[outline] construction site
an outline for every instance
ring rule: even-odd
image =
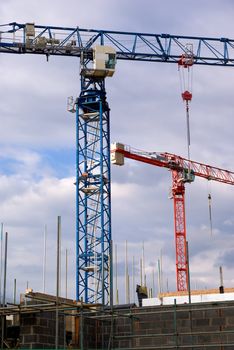
[[[13,284],[13,298],[9,298],[7,274],[9,259],[14,259],[13,253],[9,256],[10,235],[5,229],[5,223],[1,225],[0,270],[0,334],[1,348],[40,349],[103,349],[141,350],[161,349],[234,350],[234,284],[232,279],[227,287],[224,281],[226,270],[223,266],[222,253],[218,257],[211,255],[210,260],[217,258],[210,268],[205,252],[191,262],[190,256],[198,249],[188,237],[187,226],[194,234],[193,226],[187,224],[187,216],[196,216],[196,212],[186,208],[192,200],[187,193],[197,180],[200,185],[193,190],[199,199],[205,191],[205,228],[201,225],[201,232],[207,232],[211,240],[220,233],[214,220],[213,195],[210,185],[214,183],[220,196],[230,194],[234,183],[234,171],[215,162],[225,155],[209,154],[207,162],[193,159],[193,146],[192,139],[196,139],[196,123],[190,123],[193,97],[193,67],[212,68],[215,74],[220,69],[234,69],[234,39],[214,37],[162,34],[66,27],[12,22],[0,25],[0,56],[35,56],[42,57],[51,65],[55,64],[53,59],[76,60],[79,64],[80,87],[76,96],[68,96],[67,101],[67,115],[75,120],[75,158],[73,183],[75,202],[75,213],[70,213],[75,219],[75,232],[71,241],[74,248],[74,261],[75,269],[71,277],[75,291],[74,297],[70,290],[68,266],[68,249],[62,246],[62,219],[60,215],[56,216],[56,238],[53,243],[53,256],[47,240],[47,229],[45,225],[43,240],[43,288],[36,290],[32,282],[27,280],[26,287],[17,298],[16,277]],[[160,137],[166,141],[168,134],[162,135],[154,140],[157,149],[142,150],[129,143],[128,135],[122,134],[119,139],[113,140],[112,133],[111,115],[116,105],[110,106],[108,81],[117,75],[120,62],[130,65],[133,61],[140,65],[161,65],[161,71],[166,64],[176,67],[179,77],[181,110],[184,128],[179,137],[185,149],[185,155],[177,154],[176,144],[169,148],[161,152]],[[147,200],[147,189],[144,199],[134,198],[128,208],[128,198],[135,189],[134,185],[119,187],[112,183],[112,174],[116,171],[121,182],[124,177],[138,176],[137,171],[143,167],[142,191],[149,185],[155,191],[151,174],[160,172],[158,179],[160,184],[165,183],[155,195],[163,209],[164,198],[159,197],[168,185],[170,213],[152,214],[159,219],[149,219],[154,203]],[[147,236],[148,227],[135,227],[124,223],[125,231],[121,233],[121,214],[114,215],[116,208],[132,220],[132,206],[140,204],[143,214],[141,220],[149,221],[149,225],[157,227],[157,237],[152,242]],[[46,285],[55,280],[56,292],[52,294]],[[51,255],[56,262],[55,272],[51,273]],[[142,231],[136,243],[130,238]],[[119,195],[122,202],[118,207],[114,201]],[[149,125],[146,120],[146,129],[140,131],[147,136]],[[138,252],[130,258],[130,252],[132,247]],[[39,279],[40,271],[35,269],[34,278]],[[225,225],[231,228],[233,215]],[[201,239],[207,249],[207,235]],[[32,254],[39,255],[39,241],[35,240],[38,251]],[[117,236],[121,235],[121,242],[116,246]],[[153,259],[147,255],[152,246]],[[162,231],[169,243],[163,243]],[[232,242],[227,242],[231,255]],[[216,278],[209,277],[211,269]],[[206,148],[198,142],[197,148]],[[161,221],[160,215],[165,215],[165,221]],[[125,110],[127,119],[128,112],[129,105]],[[134,134],[134,122],[131,128]]]

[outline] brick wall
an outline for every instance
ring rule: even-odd
[[[84,343],[84,349],[108,349],[109,344],[112,344],[111,349],[168,349],[225,350],[234,350],[234,301],[232,302],[226,302],[195,304],[189,306],[188,304],[171,306],[164,306],[137,308],[126,310],[115,309],[112,326],[111,329],[111,318],[98,318],[98,322],[93,317],[91,329],[88,319],[84,318],[84,333],[89,342]]]
[[[21,314],[20,323],[20,347],[24,349],[34,349],[55,348],[55,329],[56,325],[55,316],[55,312],[42,312],[40,313]],[[59,315],[59,348],[64,348],[64,317],[61,315]]]
[[[113,314],[108,310],[96,313],[86,311],[78,317],[76,344],[72,344],[77,348],[86,350],[95,349],[139,349],[143,350],[160,349],[168,349],[225,350],[234,350],[234,302],[228,302],[208,303],[188,305],[160,306],[137,308],[114,308]],[[32,349],[55,348],[55,312],[42,312],[44,313],[24,314],[21,315],[20,326],[21,348],[27,349]],[[64,341],[64,320],[61,314],[59,322],[59,347],[63,349]]]

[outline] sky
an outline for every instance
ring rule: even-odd
[[[17,296],[24,291],[27,285],[35,291],[43,291],[43,252],[45,224],[47,228],[46,292],[55,294],[56,237],[57,215],[62,216],[62,294],[65,294],[65,250],[68,252],[69,285],[68,296],[75,299],[75,123],[74,116],[66,111],[67,96],[78,96],[80,91],[79,60],[75,58],[50,57],[49,63],[44,56],[0,54],[1,91],[0,96],[0,219],[9,235],[7,292],[10,299],[13,293],[13,280],[17,278]],[[173,1],[145,0],[92,1],[74,0],[60,1],[0,0],[0,24],[14,22],[99,29],[212,37],[234,37],[234,31],[232,23],[234,5],[231,0],[214,0],[211,7],[210,1],[198,0],[194,2],[186,0]],[[112,225],[113,239],[118,251],[118,286],[124,282],[124,251],[127,239],[130,272],[134,261],[135,282],[139,282],[139,262],[144,244],[147,286],[152,287],[153,273],[157,292],[157,262],[161,255],[163,270],[163,290],[175,291],[175,259],[173,213],[173,204],[169,197],[171,178],[169,171],[128,160],[124,167],[112,167]],[[115,75],[106,82],[107,96],[111,111],[111,139],[147,151],[170,152],[187,157],[185,107],[181,98],[180,81],[177,65],[129,61],[123,62],[118,61]],[[234,287],[234,239],[233,186],[216,183],[208,183],[202,179],[196,179],[194,183],[186,186],[186,206],[187,236],[189,244],[191,285],[192,289],[214,288],[219,286],[219,266],[223,267],[224,287]],[[234,101],[233,96],[234,68],[222,67],[193,66],[193,97],[190,109],[191,159],[233,171],[233,119]],[[207,193],[212,193],[212,234],[210,228]],[[131,277],[131,301],[135,300]],[[120,294],[121,302],[125,301],[123,287]]]

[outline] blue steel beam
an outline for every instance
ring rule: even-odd
[[[110,180],[110,142],[109,119],[109,107],[106,100],[105,83],[105,78],[98,79],[81,76],[81,92],[77,102],[76,116],[77,136],[77,161],[76,184],[76,201],[77,205],[76,222],[77,261],[76,264],[76,292],[77,300],[83,299],[85,303],[101,303],[104,305],[111,302],[112,294],[111,239]]]
[[[141,33],[88,29],[64,27],[48,26],[35,25],[36,34],[33,39],[27,41],[25,30],[25,24],[19,24],[14,22],[7,25],[0,26],[0,52],[4,52],[20,54],[32,54],[68,56],[80,57],[83,52],[92,59],[92,47],[98,44],[109,45],[115,48],[117,52],[117,59],[126,60],[148,61],[159,62],[177,63],[183,52],[186,52],[186,44],[193,44],[194,64],[205,65],[230,66],[234,66],[234,39],[205,37],[187,36],[164,34]],[[44,45],[39,45],[39,38],[46,38]]]

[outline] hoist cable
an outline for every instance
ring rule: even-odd
[[[212,218],[212,212],[211,199],[211,195],[209,192],[208,197],[209,214],[210,230],[210,234],[211,236],[213,235],[213,231]]]
[[[182,77],[182,74],[180,68],[178,68],[179,76],[180,86],[180,90],[182,94],[183,91]]]
[[[208,203],[209,217],[210,233],[211,238],[213,235],[213,231],[212,214],[212,204],[211,187],[210,183],[208,180],[207,185],[208,199]]]
[[[186,103],[186,117],[187,133],[187,144],[188,158],[190,161],[190,144],[191,146],[190,139],[190,127],[189,112],[189,105],[187,100]]]
[[[181,94],[182,96],[183,102],[185,102],[186,116],[186,124],[187,142],[187,146],[188,158],[190,161],[190,147],[191,145],[190,126],[189,104],[192,98],[192,90],[193,76],[192,72],[193,72],[192,68],[193,62],[193,57],[190,57],[192,52],[191,48],[189,46],[188,49],[187,53],[183,54],[178,62],[178,68],[180,79]]]

